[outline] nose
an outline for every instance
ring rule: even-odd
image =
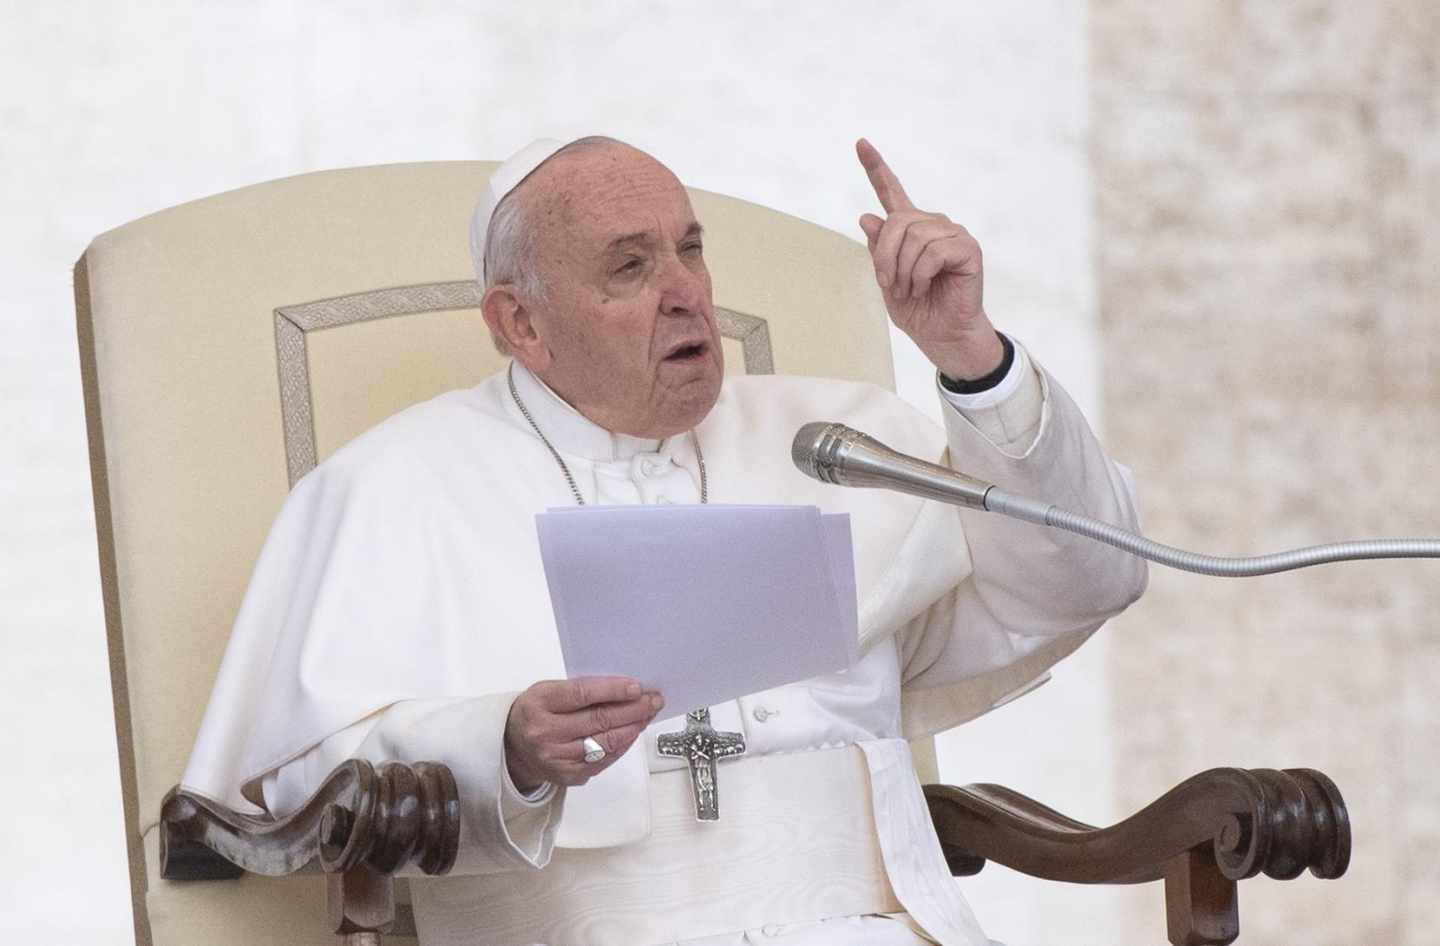
[[[671,255],[664,264],[660,309],[666,315],[690,315],[702,313],[707,284],[702,270],[698,271],[687,264],[680,257]]]

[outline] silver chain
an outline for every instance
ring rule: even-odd
[[[555,460],[565,478],[578,506],[586,505],[583,497],[570,470],[557,450],[540,429],[521,398],[514,382],[512,364],[507,372],[508,387],[517,408]],[[708,482],[706,466],[697,436],[692,429],[691,437],[697,460],[700,477],[700,502],[704,504],[708,503]]]

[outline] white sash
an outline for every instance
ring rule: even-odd
[[[417,928],[426,946],[499,946],[540,943],[550,946],[635,946],[677,942],[772,924],[806,923],[833,917],[905,911],[943,946],[987,944],[945,866],[904,741],[892,738],[836,749],[746,757],[719,764],[720,821],[702,824],[695,819],[688,770],[658,772],[650,775],[651,831],[641,842],[593,850],[557,848],[545,869],[411,881]]]

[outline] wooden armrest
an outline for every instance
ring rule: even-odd
[[[1319,878],[1337,878],[1348,868],[1351,840],[1348,814],[1339,790],[1319,771],[1220,768],[1192,777],[1134,816],[1108,828],[1092,828],[999,785],[925,786],[925,793],[946,860],[955,875],[977,874],[987,859],[1040,878],[1078,883],[1141,883],[1164,879],[1169,939],[1177,946],[1227,945],[1239,935],[1236,881],[1259,874],[1290,880],[1308,869]],[[349,942],[371,944],[396,921],[392,873],[412,862],[429,875],[449,872],[458,853],[460,821],[458,789],[448,767],[435,763],[373,765],[352,759],[337,767],[301,809],[277,821],[241,815],[206,797],[173,788],[161,805],[161,877],[172,880],[229,879],[248,871],[272,876],[317,869],[330,875],[330,910],[335,930]]]
[[[448,767],[435,763],[404,764],[392,762],[376,768],[366,761],[352,759],[338,765],[301,809],[282,819],[258,818],[238,813],[211,799],[174,787],[163,800],[160,821],[161,877],[173,880],[229,879],[247,871],[270,876],[288,875],[316,864],[324,873],[342,873],[362,866],[385,875],[413,862],[426,874],[444,874],[453,866],[458,850],[460,818],[458,789]]]
[[[337,767],[302,808],[283,819],[272,820],[240,814],[206,797],[174,787],[162,802],[159,840],[162,877],[169,880],[233,879],[246,872],[277,876],[318,869],[329,875],[328,902],[333,929],[349,944],[379,944],[379,934],[393,929],[397,917],[392,874],[412,862],[428,875],[444,874],[453,867],[459,848],[460,806],[457,785],[447,766],[426,762],[409,765],[392,762],[376,768],[367,761],[350,759]],[[407,917],[402,917],[401,927],[412,927]]]
[[[1035,877],[1077,883],[1140,883],[1164,879],[1170,940],[1178,946],[1231,943],[1239,934],[1235,882],[1262,872],[1275,879],[1293,879],[1308,868],[1317,878],[1338,878],[1347,870],[1352,843],[1346,806],[1334,782],[1319,771],[1217,768],[1192,777],[1135,815],[1109,828],[1096,828],[1074,820],[1017,793],[996,785],[925,786],[925,794],[950,868],[957,876],[977,873],[988,859]]]

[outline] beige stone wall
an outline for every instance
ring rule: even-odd
[[[1139,475],[1147,530],[1153,537],[1200,550],[1239,553],[1373,535],[1440,535],[1440,6],[1432,0],[1254,2],[1099,0],[1091,5],[1092,152],[1097,198],[1097,274],[1106,367],[1105,413],[1111,446]],[[1217,765],[1321,768],[1335,778],[1351,805],[1356,845],[1350,876],[1339,882],[1250,880],[1241,891],[1242,944],[1434,944],[1440,928],[1440,561],[1329,566],[1275,578],[1226,581],[1155,569],[1147,598],[1110,628],[1121,808],[1133,809],[1191,773]],[[1127,943],[1158,942],[1158,891],[1135,894]]]

